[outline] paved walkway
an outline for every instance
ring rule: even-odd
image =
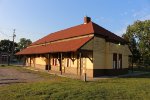
[[[140,76],[141,75],[150,73],[150,72],[146,72],[134,71],[133,73],[131,72],[127,73],[129,74],[114,76],[103,76],[95,78],[86,78],[88,82],[89,81],[95,81],[103,79],[118,78],[129,77]],[[25,68],[32,70],[37,71],[41,70],[40,71],[48,72],[47,73],[59,76],[64,77],[76,79],[79,79],[84,80],[84,76],[81,76],[77,75],[79,76],[76,75],[64,73],[61,74],[60,71],[53,71],[49,70],[51,71],[45,71],[47,70],[43,71],[45,70],[36,69],[32,67],[27,67]]]
[[[4,68],[6,67],[2,68],[4,67],[0,68],[0,86],[5,85],[7,85],[15,83],[24,83],[28,82],[41,81],[45,79],[41,76],[35,73],[30,72],[32,71],[22,70],[18,70],[14,68]]]
[[[65,73],[60,74],[62,73],[60,71],[56,71],[48,70],[50,71],[45,70],[37,69],[33,67],[24,67],[27,69],[35,71],[40,71],[48,73],[52,75],[57,75],[58,76],[70,78],[75,79],[80,79],[84,78],[79,75],[77,75]]]
[[[45,78],[41,76],[37,73],[31,72],[32,71],[24,70],[25,69],[18,70],[12,67],[13,68],[1,67],[0,70],[0,86],[5,85],[7,85],[15,83],[22,83],[33,82],[45,80]],[[124,77],[132,77],[141,75],[150,73],[150,72],[137,72],[135,71],[134,73],[130,72],[128,74],[116,76],[104,76],[92,79],[91,78],[87,78],[87,81],[95,81],[103,79],[117,78]],[[46,73],[52,74],[63,77],[67,77],[75,79],[79,79],[83,80],[85,78],[82,76],[83,77],[79,76],[70,74],[63,73],[62,76],[60,72],[52,71],[48,71],[50,72],[46,71],[37,69],[35,69],[31,67],[25,67],[23,68],[29,69],[35,71],[41,71],[48,72]]]

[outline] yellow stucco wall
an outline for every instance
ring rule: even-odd
[[[34,67],[40,69],[45,69],[46,61],[47,59],[44,57],[27,57],[26,60],[26,66],[29,66]],[[29,63],[31,62],[31,64]],[[31,58],[31,61],[30,60]]]
[[[131,53],[127,45],[119,45],[114,43],[106,42],[105,39],[95,36],[94,39],[93,39],[80,48],[83,50],[89,50],[86,54],[86,52],[82,52],[82,61],[81,59],[82,66],[81,71],[83,71],[84,68],[86,72],[87,70],[87,75],[91,77],[93,76],[93,69],[113,69],[113,53],[122,54],[122,68],[128,68],[128,55],[131,55]],[[77,53],[78,52],[74,53],[74,56],[68,57],[68,56],[64,54],[63,57],[64,58],[63,61],[62,67],[65,67],[66,71],[69,71],[65,73],[68,73],[79,74],[80,68],[80,61],[81,60],[77,59]],[[31,57],[31,66],[34,67],[41,69],[45,69],[45,65],[47,65],[49,60],[44,57],[40,57],[34,56],[35,57]],[[51,55],[50,54],[51,62],[50,60],[51,66],[51,70],[59,71],[59,67],[60,65],[58,59],[57,60],[57,66],[53,66],[52,64],[52,60],[53,56]],[[30,66],[30,58],[29,56],[26,60],[26,65]],[[69,57],[70,63],[68,67],[67,66],[67,60]],[[92,51],[93,49],[93,52],[91,52]],[[80,72],[82,73],[84,72]],[[89,52],[90,50],[90,53]]]
[[[108,64],[107,68],[112,68],[113,64],[112,66],[113,62],[112,63],[113,59],[113,53],[122,54],[122,68],[128,68],[129,63],[128,65],[129,61],[128,63],[128,56],[131,55],[131,51],[129,50],[128,45],[121,45],[112,43],[108,43],[109,47],[109,55],[112,55],[108,57],[110,59],[109,66]]]
[[[105,39],[97,37],[94,37],[94,42],[93,46],[94,44],[93,53],[94,61],[93,59],[94,65],[94,69],[104,69],[105,67]]]
[[[87,57],[83,57],[83,54],[81,59],[82,63],[81,61],[82,65],[81,70],[80,69],[80,61],[81,60],[77,59],[77,53],[73,54],[75,55],[70,57],[72,58],[68,57],[70,58],[63,56],[62,65],[63,68],[62,68],[64,71],[64,66],[66,71],[65,73],[70,73],[74,74],[79,75],[80,72],[83,73],[82,69],[84,69],[84,68],[88,70],[94,69],[93,68],[93,62],[91,61],[92,59],[92,52],[87,54],[89,56]],[[40,69],[44,69],[45,71],[45,65],[46,65],[48,61],[49,60],[44,57],[31,57],[31,67],[34,67]],[[57,65],[55,66],[51,64],[53,63],[53,58],[51,55],[50,59],[51,58],[50,62],[51,66],[51,70],[58,71],[59,71],[60,64],[59,63],[59,62],[57,58],[54,58],[56,61],[57,59]],[[30,58],[29,56],[26,60],[26,65],[29,65],[30,67]],[[67,59],[69,59],[69,65],[67,68]],[[93,75],[94,74],[89,74],[87,73],[88,76],[92,77]],[[89,73],[91,73],[90,70]]]
[[[93,45],[94,39],[91,39],[91,40],[86,43],[86,44],[81,47],[81,50],[93,50],[94,45],[93,47]]]
[[[93,64],[89,58],[84,59],[86,60],[86,69],[93,69]],[[91,57],[91,59],[92,59],[92,58]]]
[[[94,63],[94,69],[113,69],[113,53],[122,54],[122,68],[128,68],[128,56],[131,55],[132,55],[128,47],[128,45],[121,45],[109,42],[106,42],[105,39],[98,37],[94,37],[94,47],[93,51]]]
[[[44,57],[36,57],[35,59],[35,63],[41,65],[46,65],[47,59]]]
[[[30,66],[30,58],[28,56],[26,59],[26,66]]]

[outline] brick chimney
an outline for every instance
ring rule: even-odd
[[[91,22],[91,18],[86,16],[84,18],[84,24],[88,24],[87,23]]]

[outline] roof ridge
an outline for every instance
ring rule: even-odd
[[[73,40],[80,39],[88,37],[93,37],[92,34],[89,34],[85,35],[73,37],[61,39],[56,40],[43,43],[31,45],[27,47],[41,46],[40,45],[53,43],[66,41],[70,41],[70,39]]]
[[[93,33],[95,33],[94,26],[93,24],[95,23],[91,21],[91,22]]]
[[[69,28],[68,28],[58,31],[51,33],[36,41],[31,44],[30,46],[38,44],[45,42],[48,42],[61,39],[69,38],[79,36],[85,35],[89,34],[94,33],[93,26],[92,27],[92,22],[90,22],[86,24],[81,24],[74,26],[73,26]]]
[[[31,44],[30,43],[30,45],[34,44],[32,45],[37,45],[33,43],[35,43],[42,39],[46,37],[54,34],[58,32],[64,31],[68,29],[70,29],[74,27],[82,25],[83,24],[78,24],[80,25],[76,25],[68,28],[62,29],[58,31],[55,31],[46,35],[42,38],[39,39]],[[50,42],[52,41],[47,41]]]
[[[97,24],[93,22],[94,33],[96,33],[108,38],[109,39],[110,39],[120,42],[125,43],[126,41],[121,37],[112,32]]]

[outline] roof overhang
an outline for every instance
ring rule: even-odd
[[[87,42],[91,39],[92,39],[93,36],[91,37],[78,38],[76,39],[70,40],[58,42],[48,44],[42,45],[32,46],[22,50],[23,51],[21,51],[15,54],[18,55],[24,55],[39,54],[53,53],[60,52],[74,52],[76,51]]]

